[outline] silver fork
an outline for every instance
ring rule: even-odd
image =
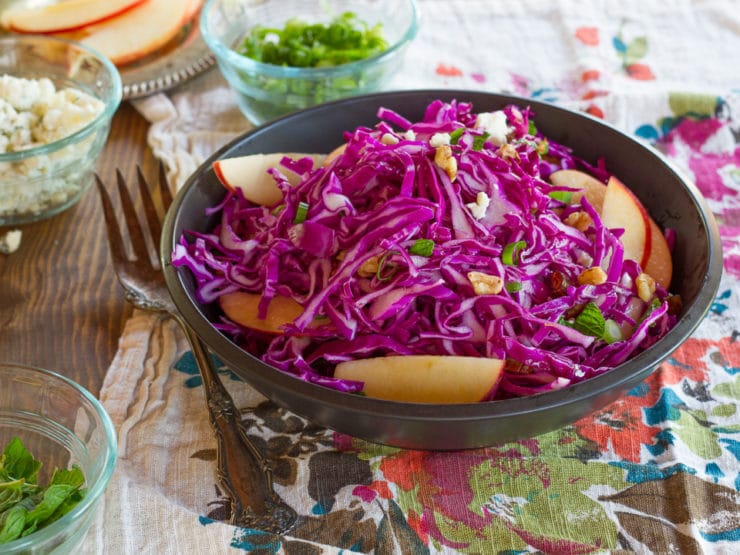
[[[268,463],[247,437],[232,399],[220,380],[204,344],[187,324],[177,310],[167,290],[159,261],[160,238],[162,230],[162,218],[157,211],[148,183],[137,165],[137,180],[147,222],[149,242],[158,255],[153,261],[146,237],[147,232],[139,219],[122,173],[117,169],[117,184],[124,218],[133,256],[129,256],[111,198],[99,176],[95,176],[104,212],[112,261],[118,278],[126,293],[126,299],[138,308],[165,313],[172,317],[182,328],[190,345],[204,385],[210,421],[217,439],[217,476],[221,486],[231,500],[231,523],[238,526],[263,530],[278,534],[289,530],[295,523],[297,516],[294,510],[282,501],[273,488],[272,473]],[[159,166],[158,187],[163,214],[173,201],[163,166]]]

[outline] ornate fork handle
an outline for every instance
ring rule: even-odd
[[[217,437],[217,470],[219,482],[231,499],[232,507],[231,523],[238,526],[257,529],[277,534],[287,532],[295,523],[297,515],[292,508],[284,503],[274,491],[272,481],[272,472],[269,465],[247,437],[234,402],[218,377],[204,343],[176,312],[174,317],[183,329],[189,342],[205,388],[211,423]]]

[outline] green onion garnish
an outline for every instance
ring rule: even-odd
[[[572,197],[572,191],[565,191],[557,190],[555,191],[550,191],[548,194],[549,197],[553,199],[564,203],[565,204],[570,204]]]
[[[434,248],[434,241],[430,239],[417,239],[413,244],[408,250],[409,254],[427,257],[432,256]]]
[[[293,223],[298,224],[305,222],[309,206],[306,202],[300,201],[297,207],[296,212]]]
[[[395,272],[395,268],[393,265],[389,265],[391,269],[383,276],[383,271],[387,264],[387,260],[395,251],[390,250],[386,252],[382,255],[378,261],[378,267],[376,271],[376,279],[379,281],[386,281],[392,278]]]
[[[520,254],[522,250],[526,248],[526,242],[522,240],[510,243],[505,246],[502,255],[502,262],[506,265],[515,266],[519,264],[520,260]]]
[[[473,142],[472,146],[473,150],[478,151],[482,150],[490,134],[485,132],[483,134],[475,136]]]
[[[522,282],[517,281],[513,281],[511,282],[507,282],[505,285],[505,289],[510,293],[514,293],[518,292],[522,289],[523,285]]]
[[[450,144],[452,145],[456,145],[463,134],[466,128],[462,127],[461,127],[454,130],[450,133]]]

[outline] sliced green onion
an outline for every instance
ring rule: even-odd
[[[283,204],[281,204],[277,206],[271,211],[271,213],[273,216],[277,216],[285,209],[285,205]]]
[[[390,250],[386,252],[382,255],[378,261],[378,267],[376,271],[376,279],[379,281],[387,281],[391,279],[395,272],[395,268],[392,266],[387,274],[383,276],[383,270],[387,264],[387,260],[395,251]]]
[[[293,223],[298,224],[305,222],[307,215],[309,206],[306,202],[300,201],[297,207],[296,212]]]
[[[573,325],[574,329],[586,335],[599,338],[603,338],[605,334],[606,321],[599,307],[594,302],[588,302],[584,307],[580,314],[576,318]]]
[[[523,285],[522,282],[517,281],[513,281],[511,282],[507,282],[505,285],[505,289],[510,293],[514,293],[518,292],[522,289]]]
[[[537,132],[537,129],[534,121],[530,119],[528,123],[528,134],[532,136],[536,136]]]
[[[434,248],[434,241],[430,239],[417,239],[413,244],[408,250],[409,254],[427,257],[432,256]]]
[[[473,142],[472,146],[473,150],[478,151],[482,150],[487,140],[490,135],[485,131],[483,134],[475,136]]]
[[[555,191],[550,191],[548,194],[549,197],[553,199],[564,203],[565,204],[570,204],[572,199],[572,191],[565,191],[557,190]]]
[[[466,128],[462,127],[461,127],[454,130],[450,133],[450,144],[452,145],[456,145],[463,134]]]
[[[526,248],[526,242],[522,240],[510,243],[505,246],[502,255],[502,262],[506,265],[515,266],[519,264],[520,260],[520,254],[522,250]]]
[[[609,344],[619,341],[623,339],[622,331],[618,325],[615,321],[611,319],[607,319],[605,322],[605,326],[604,330],[603,339]]]

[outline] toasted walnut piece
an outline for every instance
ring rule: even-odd
[[[448,145],[443,145],[436,148],[434,160],[435,164],[442,169],[443,169],[450,179],[454,180],[457,174],[457,161],[453,156],[451,147]]]
[[[469,271],[467,276],[473,287],[474,291],[477,295],[497,294],[502,291],[504,283],[503,279],[498,276],[486,274],[482,272],[474,271]]]
[[[498,155],[505,160],[513,159],[519,162],[520,158],[519,154],[514,145],[507,143],[501,145],[497,151]]]
[[[656,281],[648,274],[642,273],[636,277],[635,284],[638,296],[640,299],[647,303],[652,299],[656,289]]]
[[[592,225],[593,221],[591,217],[587,212],[583,211],[575,211],[568,215],[563,222],[567,225],[573,227],[579,231],[584,232]]]
[[[579,285],[597,285],[605,283],[607,279],[607,275],[602,268],[598,266],[594,266],[585,270],[578,276],[577,280]]]
[[[379,266],[379,256],[373,256],[368,259],[358,268],[357,273],[362,277],[369,278],[374,276],[377,274]]]

